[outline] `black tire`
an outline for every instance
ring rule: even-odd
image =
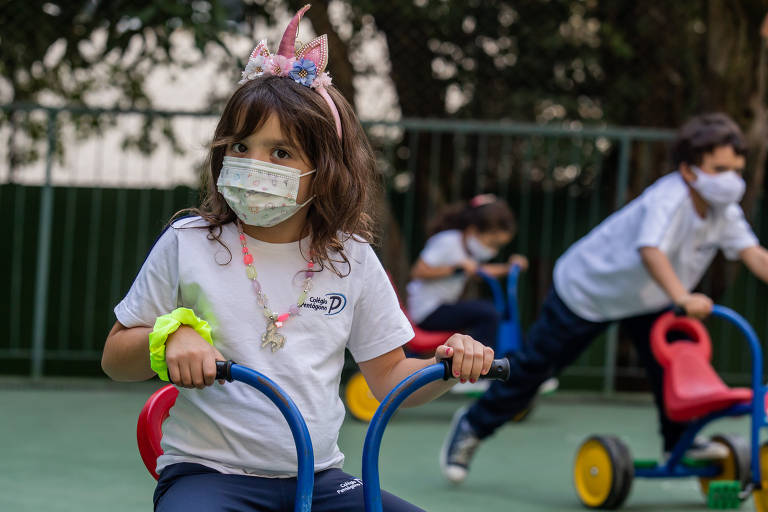
[[[628,497],[634,477],[634,463],[629,449],[618,437],[610,435],[594,435],[585,440],[580,447],[574,465],[574,483],[581,502],[585,507],[595,509],[618,509]],[[599,458],[604,461],[606,456],[610,467],[602,469],[610,471],[610,484],[603,483],[604,487],[594,494],[588,495],[590,491],[595,491],[590,484],[585,483],[585,479],[589,478],[585,472],[597,471],[597,469],[584,466],[590,459],[589,455],[585,455],[589,450],[598,451],[602,454]]]
[[[713,478],[700,478],[701,490],[706,500],[708,492],[708,486],[711,481],[726,480],[734,480],[740,482],[741,489],[744,490],[751,479],[751,452],[750,443],[742,436],[735,434],[718,434],[711,437],[710,441],[719,443],[727,447],[729,454],[729,467],[724,469],[724,473]]]

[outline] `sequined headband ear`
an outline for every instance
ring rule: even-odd
[[[326,89],[331,83],[331,77],[325,70],[328,60],[328,46],[327,35],[323,34],[296,49],[299,23],[303,14],[311,7],[308,3],[298,11],[290,22],[283,35],[276,55],[271,55],[268,49],[266,40],[261,40],[254,49],[244,70],[239,85],[260,76],[270,75],[287,77],[304,86],[309,87],[319,93],[328,105],[334,118],[337,134],[341,139],[342,135],[341,123],[338,109]]]

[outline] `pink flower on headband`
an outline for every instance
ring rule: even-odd
[[[288,76],[288,75],[293,67],[293,60],[280,55],[273,55],[267,59],[266,66],[269,74],[277,76]]]
[[[313,82],[311,86],[314,90],[321,87],[325,88],[331,85],[332,79],[329,73],[325,72],[318,76]]]

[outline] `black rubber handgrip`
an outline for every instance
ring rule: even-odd
[[[481,379],[486,380],[490,379],[504,381],[508,380],[510,375],[510,368],[509,361],[506,357],[494,360],[488,373],[479,377]],[[444,373],[443,380],[447,380],[453,377],[452,372],[452,359],[443,359],[442,362],[444,366]]]
[[[233,379],[231,373],[231,368],[232,364],[237,364],[231,360],[225,361],[216,361],[216,380],[225,380],[232,383]],[[172,385],[174,383],[169,374],[169,381]]]
[[[216,361],[216,380],[225,380],[232,383],[233,379],[231,373],[231,366],[236,363],[230,359],[226,361]]]

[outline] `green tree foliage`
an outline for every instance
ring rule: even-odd
[[[32,102],[56,99],[72,104],[84,103],[88,93],[117,88],[116,106],[146,108],[153,106],[145,89],[145,77],[153,68],[179,62],[179,56],[172,55],[171,35],[178,30],[188,30],[194,37],[195,45],[204,54],[207,44],[217,44],[224,47],[218,36],[227,28],[228,11],[219,2],[203,0],[101,0],[45,1],[0,0],[0,17],[3,21],[3,29],[0,33],[0,75],[2,83],[2,100],[6,102]]]

